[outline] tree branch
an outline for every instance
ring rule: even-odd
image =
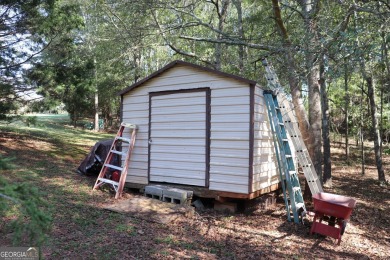
[[[298,14],[302,19],[306,19],[305,18],[301,11],[300,11],[296,8],[295,8],[290,5],[284,4],[286,3],[281,3],[281,5],[290,9],[294,12],[298,13]]]
[[[199,56],[194,53],[184,51],[175,47],[168,39],[165,34],[163,29],[161,27],[160,23],[159,23],[157,18],[153,11],[151,11],[151,12],[156,24],[159,29],[160,34],[164,40],[167,46],[168,46],[174,51],[179,54],[190,57],[195,58],[213,67],[214,67],[214,65],[208,61],[206,60],[201,59]]]
[[[206,23],[201,20],[203,19],[201,19],[194,14],[190,12],[185,11],[181,9],[178,9],[174,7],[170,7],[171,10],[187,15],[191,17],[196,20],[197,24],[205,27],[208,28],[214,32],[225,37],[226,38],[232,39],[234,38],[230,36],[232,35],[229,35],[218,29],[212,26],[211,23]]]
[[[285,27],[282,19],[281,12],[278,0],[272,0],[273,9],[274,9],[275,20],[278,28],[283,39],[287,44],[291,45],[291,44],[287,31],[286,27]]]
[[[215,43],[222,43],[232,45],[246,46],[250,48],[268,51],[277,52],[282,52],[282,50],[278,48],[271,46],[259,44],[249,43],[243,41],[226,39],[221,39],[205,38],[188,36],[184,35],[180,35],[179,38],[189,40],[204,42]]]
[[[52,42],[58,35],[57,35],[50,39],[50,40],[47,44],[38,51],[32,54],[27,58],[23,61],[13,64],[1,67],[0,66],[0,70],[2,70],[17,67],[21,65],[26,63],[36,56],[43,52],[43,51],[49,47]]]

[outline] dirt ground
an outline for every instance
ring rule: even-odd
[[[169,220],[163,223],[131,213],[123,214],[113,212],[105,209],[106,205],[115,203],[113,196],[106,190],[90,192],[95,178],[76,174],[75,170],[90,146],[69,142],[59,143],[58,139],[53,140],[25,135],[21,136],[3,131],[0,135],[0,150],[2,155],[17,157],[15,163],[20,168],[1,172],[3,176],[12,181],[27,181],[38,187],[51,206],[49,210],[53,218],[53,225],[47,241],[41,250],[45,259],[390,259],[390,186],[379,186],[372,156],[367,155],[366,175],[362,176],[357,156],[350,159],[355,162],[348,166],[343,162],[342,150],[335,147],[332,152],[333,168],[333,187],[324,191],[356,198],[357,204],[338,247],[334,239],[318,235],[309,235],[312,217],[308,215],[302,224],[298,225],[287,221],[282,197],[278,198],[276,206],[267,210],[256,207],[254,211],[231,214],[219,213],[209,209]],[[0,227],[0,246],[11,246],[12,231],[5,228],[5,218]],[[389,178],[390,156],[384,155],[385,172]],[[127,190],[123,199],[139,198],[139,194]],[[29,170],[28,178],[21,168]],[[309,201],[306,206],[310,211],[312,207]],[[58,150],[59,145],[69,152]]]

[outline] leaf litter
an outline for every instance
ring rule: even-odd
[[[374,165],[367,165],[366,175],[361,176],[358,164],[350,166],[342,164],[341,155],[336,156],[332,167],[333,187],[324,191],[356,198],[358,202],[352,213],[340,246],[336,245],[335,239],[318,235],[309,235],[313,216],[307,215],[303,225],[287,222],[283,199],[279,196],[276,206],[271,209],[257,209],[253,211],[230,214],[216,212],[210,209],[196,211],[194,215],[175,218],[164,223],[130,214],[120,214],[105,210],[104,205],[116,203],[107,189],[100,191],[90,192],[95,179],[74,173],[82,156],[60,163],[55,167],[47,161],[53,160],[52,155],[46,152],[52,147],[58,147],[54,140],[44,140],[34,139],[32,143],[28,138],[19,139],[17,135],[2,133],[0,146],[2,155],[17,155],[16,162],[19,167],[33,169],[33,165],[39,163],[38,177],[25,179],[47,194],[47,198],[52,206],[53,226],[46,243],[42,250],[45,259],[76,259],[80,258],[93,259],[388,259],[390,255],[390,186],[379,186],[376,180],[376,170]],[[0,231],[0,245],[11,246],[12,233],[3,227]],[[5,171],[5,176],[16,181],[23,181],[24,176],[18,176],[20,169]],[[384,155],[385,172],[389,173],[390,163],[390,155]],[[130,199],[141,195],[128,190],[123,199]],[[34,153],[34,160],[25,160]],[[43,150],[38,149],[42,141]],[[307,208],[312,209],[309,201]]]

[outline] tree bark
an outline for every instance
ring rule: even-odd
[[[313,163],[318,176],[322,181],[322,135],[321,131],[322,127],[322,121],[321,100],[319,78],[319,65],[314,65],[309,73],[308,83],[309,87],[309,121],[314,137],[314,142],[310,147],[309,152],[312,158]]]
[[[332,187],[331,161],[331,146],[329,134],[329,104],[326,87],[325,74],[325,67],[323,58],[322,57],[320,67],[320,77],[321,95],[322,117],[322,127],[323,149],[324,172],[323,175],[323,185],[326,187]]]
[[[97,69],[97,65],[96,56],[94,56],[94,74],[95,86],[94,103],[95,109],[94,126],[94,131],[99,131],[99,97],[98,86]]]
[[[390,87],[390,66],[389,61],[388,46],[388,42],[387,42],[385,30],[382,28],[381,36],[382,40],[382,48],[381,59],[384,65],[383,72],[383,83],[381,89],[381,113],[380,111],[381,119],[380,130],[381,142],[380,147],[381,155],[382,157],[382,148],[383,142],[382,138],[384,138],[383,117],[384,96],[385,89],[389,89]]]
[[[215,0],[217,1],[212,1],[214,4],[216,8],[218,16],[218,30],[222,33],[224,29],[224,25],[227,14],[228,9],[230,2],[230,0]],[[215,48],[215,69],[217,70],[221,70],[222,50],[222,43],[216,43]],[[222,35],[220,32],[217,36],[217,40],[218,40],[222,39]]]
[[[232,1],[236,8],[237,12],[237,21],[238,33],[240,40],[244,40],[245,38],[243,26],[242,9],[242,5],[241,0],[234,0]],[[244,63],[245,53],[244,46],[239,44],[238,49],[239,61],[238,59],[239,65],[238,63],[239,74],[242,75],[244,74]]]
[[[321,97],[319,79],[320,81],[320,68],[319,63],[316,59],[318,58],[316,54],[320,45],[319,40],[317,24],[317,15],[319,11],[319,2],[317,1],[302,0],[298,2],[301,6],[306,33],[306,46],[305,55],[307,75],[309,107],[309,122],[313,136],[313,142],[311,146],[309,146],[309,153],[312,159],[316,172],[322,183],[322,132],[321,134],[322,124]]]
[[[345,99],[344,111],[345,109],[345,149],[346,161],[348,165],[349,163],[349,99],[348,80],[348,66],[346,58],[344,61],[345,62],[344,77],[344,82],[345,96],[344,101]]]
[[[385,178],[384,170],[380,151],[380,136],[378,126],[378,121],[376,115],[377,112],[375,98],[375,86],[373,83],[372,77],[367,75],[365,77],[367,83],[368,91],[367,90],[370,103],[370,108],[372,124],[372,130],[374,137],[374,146],[375,158],[378,174],[378,179],[379,181],[384,183],[386,181]]]
[[[362,164],[361,165],[362,175],[365,175],[365,162],[364,143],[364,134],[363,130],[364,126],[363,119],[364,121],[363,110],[363,105],[364,87],[364,80],[363,80],[361,88],[361,92],[360,107],[360,131],[359,137],[360,141],[361,155],[361,160]]]

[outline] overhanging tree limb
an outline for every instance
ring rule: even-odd
[[[1,67],[0,66],[0,70],[8,69],[17,67],[21,66],[21,65],[26,63],[35,57],[40,54],[46,49],[49,47],[52,42],[58,35],[58,34],[51,38],[49,42],[38,51],[30,55],[24,60],[20,62],[13,64]]]
[[[214,65],[208,61],[200,58],[199,56],[194,53],[185,51],[175,47],[168,39],[165,34],[165,33],[160,24],[154,12],[152,11],[151,10],[152,15],[159,30],[160,34],[164,40],[167,46],[168,46],[174,51],[179,54],[190,57],[195,58],[209,65],[210,66],[214,67]]]
[[[246,46],[250,48],[268,51],[273,52],[280,52],[284,51],[282,49],[267,45],[251,43],[243,42],[245,41],[235,40],[223,39],[207,38],[195,37],[183,35],[180,35],[179,38],[189,40],[202,42],[217,43],[222,43],[230,45],[233,45]]]

